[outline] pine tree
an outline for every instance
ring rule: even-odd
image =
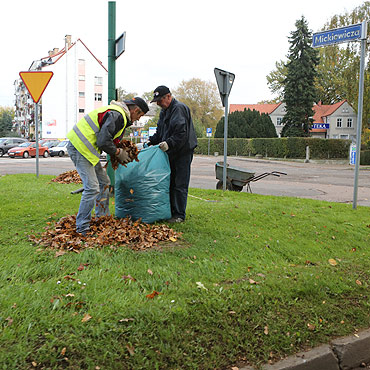
[[[286,104],[286,114],[283,120],[284,126],[282,132],[282,136],[308,136],[310,126],[313,122],[312,117],[314,113],[312,109],[314,103],[316,99],[316,90],[314,85],[316,74],[316,67],[319,62],[318,51],[312,48],[312,34],[308,29],[308,23],[302,15],[302,18],[295,23],[296,30],[292,32],[289,38],[290,45],[289,50],[287,68],[287,76],[284,82],[284,101]]]

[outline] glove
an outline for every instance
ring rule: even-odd
[[[159,144],[159,148],[164,152],[166,152],[169,148],[169,147],[166,141],[164,141]]]
[[[125,164],[129,163],[131,161],[129,157],[129,154],[124,149],[120,148],[119,147],[119,152],[117,156],[116,154],[116,157],[119,163],[124,165]]]

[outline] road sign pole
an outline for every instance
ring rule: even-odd
[[[354,186],[353,205],[353,209],[356,209],[357,205],[358,185],[359,168],[360,160],[361,143],[362,123],[363,100],[364,82],[364,76],[365,56],[366,50],[367,24],[367,20],[362,22],[361,47],[360,73],[359,80],[359,88],[358,107],[357,124],[356,147],[355,171]]]
[[[36,176],[38,179],[39,175],[39,147],[38,122],[38,103],[35,103],[35,129],[36,147]]]
[[[223,191],[227,190],[226,189],[227,173],[227,147],[228,127],[228,96],[226,93],[225,98],[225,109],[224,130],[224,151],[223,180]],[[229,81],[229,77],[227,73],[224,77],[224,83],[227,91]]]

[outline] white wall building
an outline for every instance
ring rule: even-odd
[[[41,105],[40,132],[41,139],[64,139],[69,131],[77,121],[92,110],[107,104],[107,91],[108,71],[102,64],[80,39],[72,43],[71,36],[67,35],[65,41],[65,47],[60,51],[56,48],[49,52],[48,57],[42,58],[32,63],[30,70],[37,70],[52,71],[54,74],[43,94],[39,104]]]

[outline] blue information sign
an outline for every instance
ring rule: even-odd
[[[329,129],[329,124],[327,123],[313,123],[312,126],[313,129]]]
[[[361,38],[361,34],[362,24],[360,23],[358,24],[350,25],[345,27],[319,32],[313,34],[313,47],[319,47],[324,46],[346,42],[356,40]]]

